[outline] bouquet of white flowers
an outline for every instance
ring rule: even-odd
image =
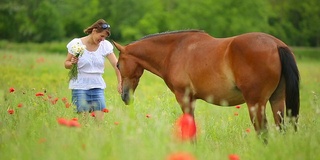
[[[84,52],[84,51],[86,47],[85,45],[80,45],[82,44],[78,43],[76,44],[71,47],[71,51],[75,56],[76,57],[78,58],[81,57]],[[69,75],[69,80],[76,79],[77,79],[78,73],[78,67],[77,63],[75,64],[73,64],[69,72],[68,77]]]

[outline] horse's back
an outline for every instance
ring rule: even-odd
[[[232,64],[237,65],[233,67],[237,68],[243,66],[252,66],[255,70],[264,69],[269,69],[273,67],[278,69],[282,67],[280,67],[280,61],[278,51],[278,46],[287,46],[283,42],[276,38],[268,34],[256,32],[252,33],[248,33],[233,37],[227,49],[228,51],[226,52],[227,56]]]
[[[250,47],[250,49],[254,49],[254,51],[259,51],[267,49],[273,49],[278,47],[276,46],[285,46],[287,45],[275,37],[269,34],[264,33],[260,32],[253,32],[251,33],[247,33],[233,37],[233,45],[236,45],[244,47]]]

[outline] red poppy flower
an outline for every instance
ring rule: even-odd
[[[73,121],[78,121],[78,118],[72,118]]]
[[[10,114],[14,114],[15,111],[12,109],[8,109],[8,113]]]
[[[58,118],[57,120],[60,125],[70,126],[69,125],[69,121],[67,119],[63,118]]]
[[[51,102],[53,105],[56,104],[59,99],[60,98],[56,98],[52,100],[51,101]]]
[[[188,140],[194,138],[196,135],[196,125],[193,117],[189,114],[184,114],[177,120],[176,124],[177,130],[177,135],[183,140]]]
[[[10,93],[13,93],[15,90],[12,86],[9,90]]]
[[[248,129],[244,130],[248,133],[250,133],[251,129],[250,131],[250,128],[246,128]]]
[[[106,108],[105,107],[102,111],[106,113],[109,113],[109,110]]]
[[[38,96],[44,96],[44,93],[40,92],[39,92],[34,95]]]
[[[114,122],[115,125],[118,125],[120,123],[118,122]]]
[[[62,103],[67,103],[68,101],[66,97],[64,97],[60,99],[64,102]]]
[[[71,104],[67,102],[66,104],[65,102],[65,107],[68,108],[72,105]]]
[[[183,152],[176,152],[178,153],[169,154],[171,155],[167,156],[167,160],[196,160],[194,156],[189,153]]]
[[[93,112],[91,112],[91,116],[94,117],[95,117],[95,113]]]
[[[240,157],[238,155],[234,154],[230,154],[229,156],[229,160],[240,160]]]
[[[21,108],[23,105],[22,103],[19,103],[17,107]]]
[[[242,107],[239,105],[237,105],[236,108],[239,109]]]
[[[72,121],[69,121],[69,126],[72,127],[80,127],[81,126],[79,122],[74,120],[70,120]]]

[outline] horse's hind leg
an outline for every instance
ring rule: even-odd
[[[248,90],[243,89],[243,95],[248,107],[249,111],[250,118],[253,125],[258,135],[266,135],[267,131],[267,124],[266,109],[266,105],[268,100],[270,96],[268,92],[263,90],[264,89],[257,88],[259,89],[253,88],[249,89],[251,90],[246,89]]]
[[[252,123],[253,124],[257,134],[264,142],[264,143],[268,143],[268,137],[267,120],[265,110],[265,106],[266,102],[256,102],[258,103],[251,102],[247,102],[248,107],[249,111],[250,118]]]
[[[271,105],[271,107],[273,114],[275,123],[277,127],[281,130],[283,129],[284,125],[284,117],[285,99],[285,92],[284,84],[285,86],[283,79],[282,79],[279,84],[279,85],[275,91],[272,95],[269,100]]]

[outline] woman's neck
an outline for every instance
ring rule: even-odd
[[[99,45],[100,44],[98,44],[94,41],[92,36],[90,35],[83,37],[83,42],[85,46],[86,44],[87,50],[91,51],[95,51]]]
[[[89,45],[98,45],[93,39],[93,38],[91,34],[86,36],[85,35],[84,39],[88,46]]]

